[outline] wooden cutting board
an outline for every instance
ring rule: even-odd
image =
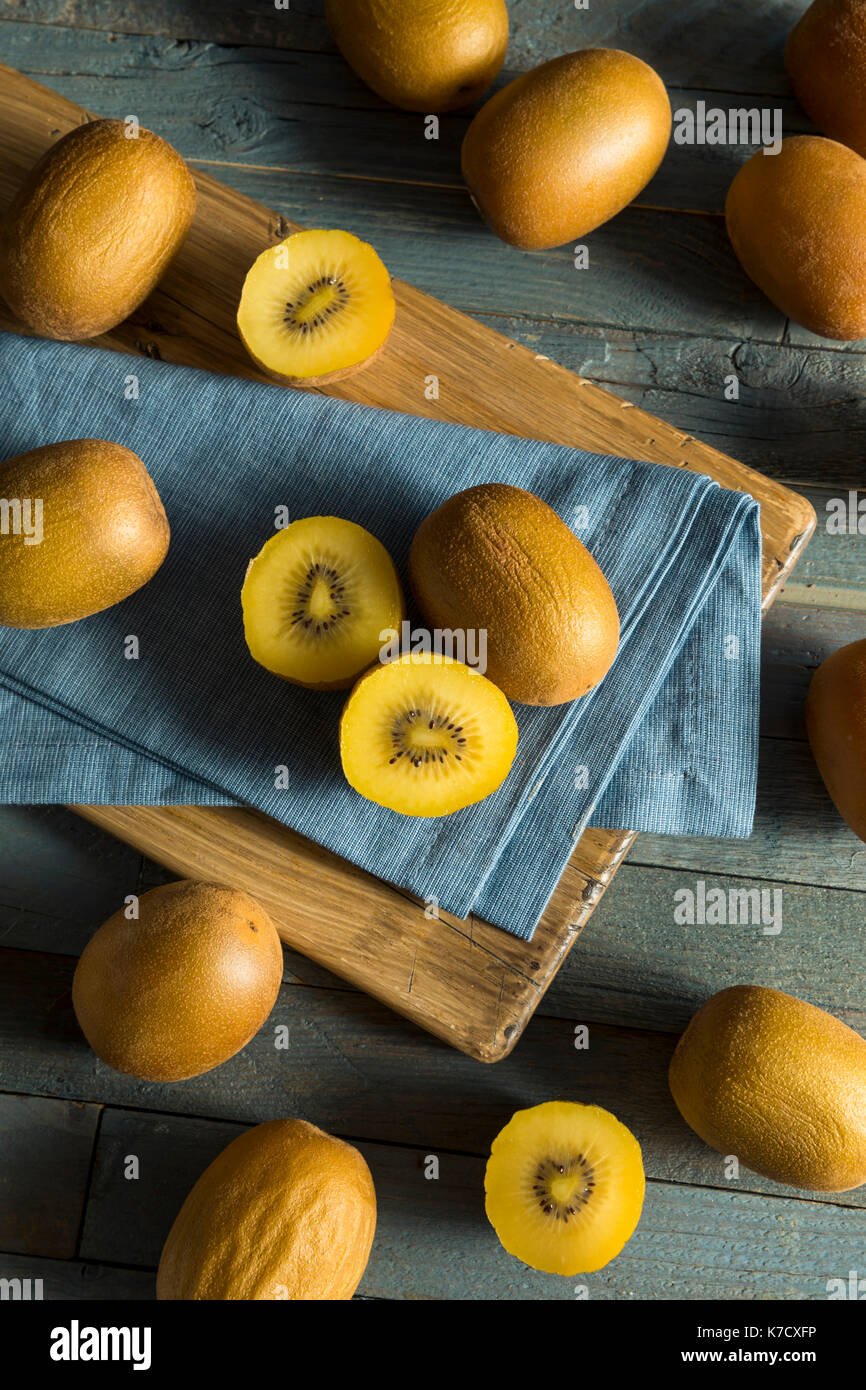
[[[635,838],[628,832],[589,829],[580,840],[530,944],[475,918],[432,917],[410,897],[256,812],[206,808],[76,807],[84,815],[181,875],[219,880],[251,891],[274,917],[284,941],[480,1061],[495,1061],[509,1052]],[[807,500],[403,283],[397,282],[398,319],[386,352],[368,370],[330,388],[329,394],[361,403],[701,471],[758,499],[762,506],[764,603],[770,605],[815,527],[815,514]],[[180,255],[161,286],[137,314],[96,345],[247,377],[259,376],[238,340],[233,320],[245,273],[260,251],[296,228],[279,215],[198,172],[199,204],[195,222]],[[11,69],[0,66],[0,210],[4,210],[23,175],[50,144],[92,114]],[[23,331],[1,304],[0,325]]]

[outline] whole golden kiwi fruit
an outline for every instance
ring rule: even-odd
[[[866,1183],[866,1041],[844,1023],[817,1007],[771,988],[739,984],[715,994],[695,1014],[678,1044],[670,1065],[669,1078],[671,1093],[685,1121],[708,1144],[723,1154],[736,1156],[744,1166],[775,1181],[803,1189],[832,1192],[846,1191]]]
[[[63,340],[85,340],[106,332],[128,317],[152,291],[183,243],[194,213],[196,196],[192,175],[182,157],[164,139],[141,127],[132,138],[132,127],[122,120],[95,120],[72,130],[50,147],[25,178],[9,209],[0,259],[0,289],[15,314],[41,336]]]
[[[850,146],[863,157],[866,153],[866,0],[814,0],[791,32],[785,50],[785,66],[797,99],[813,122],[828,136]]]
[[[307,1301],[351,1299],[366,1269],[376,1225],[376,1195],[369,1168],[357,1149],[304,1121],[290,1118],[261,1124],[238,1136],[207,1168],[188,1195],[167,1237],[158,1267],[156,1296],[161,1300]]]
[[[0,533],[0,626],[34,629],[52,627],[76,621],[115,605],[147,583],[160,567],[168,550],[171,530],[160,498],[141,458],[122,445],[97,439],[80,439],[42,446],[0,463],[0,496],[12,507],[22,508],[21,516],[10,510],[11,523]]]
[[[747,274],[782,312],[812,332],[828,338],[849,341],[866,337],[866,161],[846,146],[823,137],[806,135],[786,138],[776,156],[757,151],[738,172],[731,185],[726,202],[727,229],[736,254]]]
[[[549,249],[589,233],[628,205],[653,177],[663,158],[672,128],[671,108],[665,87],[657,73],[639,58],[615,49],[586,49],[555,58],[517,78],[489,99],[471,123],[462,146],[462,173],[476,206],[493,231],[506,242],[526,250]]]
[[[91,1047],[106,1064],[121,1072],[154,1082],[180,1081],[207,1072],[240,1051],[260,1029],[274,1006],[282,980],[283,954],[277,931],[268,915],[249,894],[224,885],[183,880],[150,890],[138,899],[138,917],[128,917],[129,907],[121,908],[99,928],[84,949],[73,977],[72,1000],[77,1019]]]
[[[337,45],[352,69],[374,92],[396,107],[428,114],[448,111],[472,104],[492,84],[505,59],[509,30],[506,0],[393,0],[326,0],[326,17]]]
[[[813,755],[829,794],[841,816],[856,835],[866,843],[866,639],[862,639],[834,651],[819,667],[812,677],[806,703],[806,727]]]
[[[616,656],[620,624],[614,597],[598,564],[552,508],[534,494],[512,485],[494,483],[475,486],[451,497],[421,523],[412,543],[409,560],[410,580],[418,605],[432,628],[486,632],[486,674],[511,700],[531,705],[557,705],[583,696],[603,678]]]

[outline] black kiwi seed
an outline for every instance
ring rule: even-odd
[[[323,275],[306,286],[294,302],[287,302],[284,316],[284,320],[288,327],[305,335],[324,325],[331,315],[344,309],[349,300],[349,293],[341,277]],[[329,286],[334,289],[335,297],[329,305],[319,311],[313,318],[300,322],[297,316],[298,311],[303,308],[315,292]]]
[[[566,1222],[572,1217],[577,1216],[590,1200],[595,1187],[594,1170],[582,1153],[575,1158],[569,1158],[564,1161],[547,1157],[539,1163],[533,1179],[532,1194],[545,1214],[554,1214],[556,1219]],[[583,1189],[572,1194],[567,1205],[562,1204],[552,1197],[549,1187],[550,1180],[556,1175],[570,1175],[579,1173],[583,1180]]]
[[[464,726],[456,726],[443,715],[434,713],[428,709],[411,708],[404,713],[395,716],[391,724],[390,739],[393,755],[388,759],[391,766],[405,753],[411,766],[418,767],[430,764],[444,764],[452,757],[457,761],[462,761],[462,755],[467,752],[467,735],[459,736]],[[428,730],[439,730],[447,741],[441,745],[418,749],[411,748],[406,737],[410,730],[418,727],[419,721],[426,724]]]
[[[351,615],[351,609],[346,604],[345,585],[338,572],[331,566],[323,562],[316,562],[309,567],[296,591],[292,595],[289,606],[291,610],[290,626],[315,636],[330,635]],[[328,586],[328,595],[332,610],[328,618],[312,618],[308,609],[314,586],[322,581]]]

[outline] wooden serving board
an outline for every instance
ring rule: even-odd
[[[219,880],[251,891],[273,916],[283,940],[479,1061],[496,1061],[512,1047],[635,838],[630,832],[590,829],[582,836],[530,944],[477,919],[429,918],[417,901],[258,813],[241,809],[101,807],[76,807],[77,811],[181,875]],[[806,499],[403,283],[395,282],[398,316],[387,350],[369,369],[331,388],[329,394],[361,403],[701,471],[758,499],[762,506],[764,603],[771,604],[815,527],[815,513]],[[162,285],[133,318],[96,344],[244,377],[259,377],[235,334],[235,312],[245,272],[262,249],[297,229],[284,218],[204,174],[196,173],[199,201],[196,219],[182,251]],[[11,69],[0,66],[0,210],[4,210],[25,172],[51,143],[92,114]],[[21,331],[21,327],[0,305],[0,325]],[[427,400],[430,377],[438,380],[438,397]]]

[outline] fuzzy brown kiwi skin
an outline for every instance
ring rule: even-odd
[[[7,213],[0,251],[0,273],[4,297],[18,319],[36,334],[56,340],[85,341],[109,332],[137,310],[172,265],[189,231],[196,208],[196,188],[191,171],[177,151],[154,132],[140,127],[136,141],[129,141],[123,120],[92,118],[74,127],[48,148],[24,178]],[[77,211],[72,242],[61,254],[51,237],[52,211],[67,198]],[[70,297],[66,289],[69,260],[81,261],[90,272]],[[113,168],[117,169],[110,193],[96,202],[93,176]],[[91,286],[98,280],[98,294]]]
[[[0,626],[34,631],[68,625],[106,611],[135,594],[156,575],[169,550],[171,529],[159,493],[141,458],[124,446],[110,441],[89,438],[63,441],[37,447],[5,461],[0,469],[0,490],[7,496],[44,498],[47,513],[55,518],[54,529],[34,551],[16,554],[11,541],[0,546]]]
[[[343,380],[354,375],[369,366],[381,356],[389,341],[393,328],[393,324],[387,336],[374,352],[358,363],[331,372],[309,377],[289,377],[275,372],[257,356],[240,330],[239,335],[249,356],[259,369],[271,380],[279,384],[297,389],[317,389]]]

